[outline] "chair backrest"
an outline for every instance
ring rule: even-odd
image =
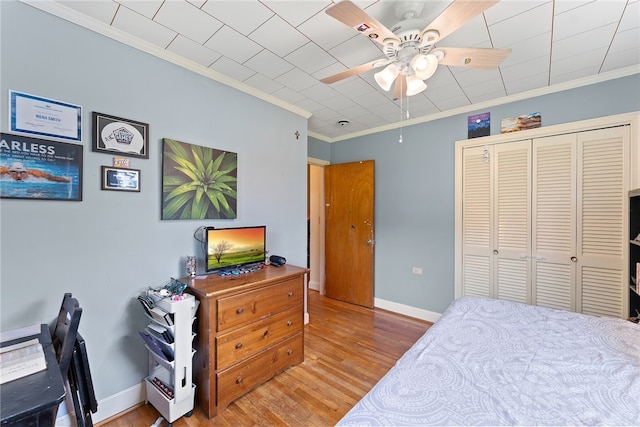
[[[71,293],[65,293],[57,320],[53,326],[52,335],[52,339],[62,376],[66,379],[68,374],[76,343],[80,318],[83,310],[79,307],[77,299],[73,298]]]

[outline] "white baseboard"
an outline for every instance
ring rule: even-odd
[[[98,402],[98,411],[92,415],[92,420],[94,424],[102,421],[114,416],[131,408],[146,400],[146,391],[143,380],[140,384],[108,397]],[[64,401],[60,407],[56,421],[56,427],[60,427],[75,426],[75,420],[71,422],[71,415],[66,410]]]
[[[320,285],[318,282],[314,281],[309,281],[308,285],[309,289],[316,290],[314,291],[319,291],[320,289]]]
[[[434,312],[398,303],[377,298],[374,298],[374,305],[375,307],[401,314],[431,322],[437,321],[440,317],[441,313]]]

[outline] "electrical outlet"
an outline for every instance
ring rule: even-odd
[[[422,268],[417,267],[413,267],[412,269],[412,273],[414,274],[421,275],[423,274],[423,272]]]

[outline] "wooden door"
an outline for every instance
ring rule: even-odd
[[[367,307],[373,307],[374,266],[374,160],[325,166],[325,248],[326,296],[343,301]]]

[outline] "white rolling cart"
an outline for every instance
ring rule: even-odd
[[[152,310],[148,310],[149,306],[144,307],[150,322],[141,335],[146,334],[145,345],[149,351],[149,376],[145,379],[146,389],[146,401],[151,403],[168,422],[170,427],[174,421],[183,416],[191,416],[193,411],[195,392],[195,385],[192,381],[192,359],[195,352],[192,345],[194,336],[193,325],[199,301],[189,294],[183,294],[176,296],[161,296],[155,291],[150,290],[145,293],[147,301],[153,300]],[[152,341],[147,340],[151,337]]]

